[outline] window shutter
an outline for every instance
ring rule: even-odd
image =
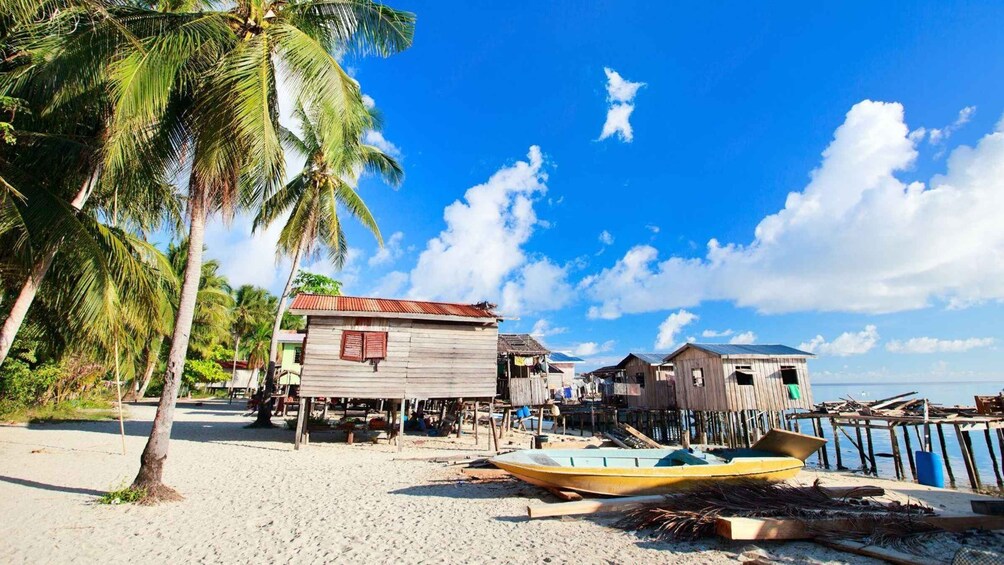
[[[369,359],[382,359],[386,357],[387,345],[387,332],[365,332],[364,347],[364,358]]]
[[[340,359],[352,361],[363,361],[363,344],[364,340],[363,333],[359,331],[343,330],[342,335]]]

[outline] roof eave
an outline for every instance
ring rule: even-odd
[[[290,314],[296,315],[326,317],[354,317],[408,319],[418,320],[463,322],[493,325],[498,323],[496,317],[475,317],[448,315],[417,313],[380,312],[362,311],[345,311],[298,309],[292,308],[288,310]]]

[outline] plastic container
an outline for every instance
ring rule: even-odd
[[[945,488],[945,483],[942,457],[938,454],[932,452],[918,451],[914,453],[917,469],[918,482],[923,485],[941,488]]]

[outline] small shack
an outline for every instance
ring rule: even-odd
[[[512,406],[541,406],[552,398],[553,389],[549,389],[548,376],[549,372],[548,361],[549,350],[528,334],[499,334],[497,344],[497,394],[500,399],[507,402]],[[560,389],[561,375],[559,371],[556,381],[551,381],[551,385],[557,384]]]
[[[290,313],[307,317],[306,334],[301,355],[300,386],[301,407],[305,399],[338,397],[342,398],[396,400],[403,403],[406,399],[491,399],[496,392],[495,364],[499,319],[488,304],[473,305],[405,300],[300,294],[291,302]]]
[[[660,410],[665,409],[673,409],[677,407],[673,364],[665,360],[666,355],[657,353],[629,353],[616,367],[621,373],[622,386],[615,382],[614,395],[625,395],[627,406],[631,408]]]
[[[780,412],[796,408],[811,409],[813,405],[807,361],[813,354],[782,345],[688,344],[665,357],[664,361],[674,365],[676,378],[676,396],[678,408],[691,411],[734,412],[749,410],[765,412]]]
[[[566,399],[578,398],[576,387],[577,384],[575,367],[576,363],[584,362],[582,358],[559,352],[552,352],[548,357],[549,367],[549,371],[556,371],[560,373],[561,377],[562,396]]]

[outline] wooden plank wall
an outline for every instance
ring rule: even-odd
[[[539,406],[547,403],[550,398],[547,388],[546,378],[542,377],[528,377],[526,378],[513,378],[509,380],[509,399],[512,406]]]
[[[497,327],[472,324],[381,318],[348,318],[332,316],[309,316],[305,359],[301,376],[301,395],[307,397],[390,398],[486,398],[495,396],[496,370]],[[341,330],[388,331],[387,357],[374,366],[369,361],[357,362],[340,359]]]
[[[723,360],[725,379],[725,392],[729,409],[733,411],[752,409],[764,411],[781,411],[796,408],[812,409],[811,388],[808,381],[807,364],[805,358],[759,358],[729,358]],[[791,400],[788,396],[787,388],[783,385],[780,370],[781,365],[793,365],[797,370],[801,396],[800,400]],[[751,366],[754,377],[752,386],[738,384],[735,371],[735,366]]]
[[[651,409],[663,409],[674,408],[676,404],[675,393],[670,397],[672,373],[666,369],[649,363],[636,357],[632,357],[625,366],[625,372],[628,382],[632,383],[637,382],[635,377],[636,373],[643,373],[645,386],[641,389],[640,396],[627,396],[627,404],[630,408]]]
[[[724,375],[720,357],[695,348],[689,348],[673,359],[675,367],[677,407],[684,410],[701,411],[730,411],[726,400]],[[705,387],[693,387],[692,368],[703,368]]]

